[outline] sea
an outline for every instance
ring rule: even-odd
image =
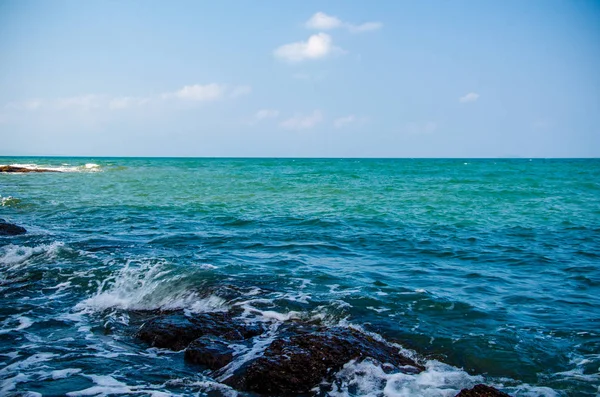
[[[0,238],[0,396],[92,396],[127,395],[156,396],[245,396],[183,360],[183,353],[146,346],[127,328],[135,311],[182,309],[186,314],[241,309],[248,320],[268,324],[274,330],[286,320],[317,321],[325,326],[349,327],[396,342],[426,366],[425,372],[410,375],[389,373],[373,361],[349,362],[336,374],[328,396],[453,396],[462,388],[485,382],[513,396],[600,396],[600,159],[319,159],[0,157],[0,163],[58,170],[50,173],[0,174],[0,218],[27,228],[28,234]],[[220,294],[224,285],[230,293]]]

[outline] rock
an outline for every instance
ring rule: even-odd
[[[0,173],[28,173],[32,172],[36,173],[45,172],[59,172],[61,171],[41,168],[35,168],[35,169],[23,167],[7,165],[0,165]]]
[[[205,335],[195,340],[186,348],[184,357],[187,362],[204,366],[212,370],[216,370],[225,366],[231,362],[233,358],[233,354],[234,350],[230,347],[228,342],[221,338],[211,335]]]
[[[26,233],[26,229],[22,227],[9,223],[8,223],[2,219],[0,219],[0,236],[9,236],[25,234]]]
[[[494,388],[493,387],[481,384],[479,384],[470,389],[463,389],[454,397],[510,397],[509,395]]]
[[[153,346],[179,351],[185,349],[184,358],[186,362],[208,368],[220,379],[227,376],[222,382],[238,390],[269,395],[287,395],[308,393],[323,381],[331,381],[334,376],[344,365],[352,360],[361,361],[368,358],[380,363],[387,373],[399,372],[413,374],[422,372],[425,368],[412,359],[402,355],[398,348],[353,329],[337,327],[327,328],[304,322],[285,322],[278,327],[276,338],[266,348],[262,354],[244,363],[230,375],[224,368],[236,358],[232,343],[251,347],[251,343],[258,340],[252,338],[262,335],[267,329],[261,324],[247,324],[244,320],[231,313],[205,313],[188,316],[181,311],[167,312],[153,312],[135,313],[140,316],[155,316],[143,324],[135,336]],[[478,385],[472,388],[462,390],[456,397],[507,397],[508,395],[490,386]],[[264,343],[269,339],[259,339]]]
[[[136,336],[140,339],[155,347],[166,348],[177,351],[185,348],[193,341],[205,335],[209,335],[218,336],[227,340],[240,340],[249,338],[262,333],[263,329],[259,326],[246,324],[242,321],[233,319],[228,313],[214,312],[189,316],[179,313],[156,317],[143,324]]]
[[[362,360],[369,357],[383,363],[392,364],[402,372],[413,373],[421,372],[424,368],[409,358],[400,355],[398,349],[354,330],[342,328],[318,329],[318,330],[273,341],[262,356],[241,367],[239,371],[223,382],[237,389],[265,394],[307,393],[324,379],[329,378],[342,368],[350,360]]]
[[[174,315],[172,316],[155,318],[143,324],[137,335],[138,338],[146,342],[152,346],[162,348],[167,348],[173,350],[182,350],[191,342],[204,334],[204,330],[190,321],[185,315]]]

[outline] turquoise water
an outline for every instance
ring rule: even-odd
[[[0,164],[26,164],[63,169],[64,173],[0,174],[0,217],[28,228],[28,235],[0,238],[0,395],[20,391],[54,395],[138,394],[145,395],[235,395],[234,391],[184,363],[179,354],[146,347],[125,331],[132,310],[178,308],[199,312],[242,307],[253,320],[275,323],[290,318],[319,319],[328,324],[360,327],[393,340],[414,351],[427,366],[426,373],[393,381],[376,366],[349,366],[339,376],[338,395],[451,395],[462,387],[482,380],[516,396],[595,396],[600,388],[600,160],[258,159],[4,158]]]

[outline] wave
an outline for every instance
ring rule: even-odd
[[[33,170],[49,171],[64,172],[99,172],[103,170],[100,165],[93,163],[87,163],[83,165],[71,165],[67,163],[64,163],[59,166],[52,166],[42,165],[31,163],[14,163],[9,166],[23,168]]]
[[[102,281],[94,295],[76,305],[74,310],[88,312],[99,312],[109,309],[134,310],[167,310],[184,309],[194,313],[214,311],[226,311],[228,307],[224,299],[214,295],[205,296],[198,290],[198,286],[190,285],[192,283],[186,275],[176,274],[173,269],[169,269],[164,261],[155,262],[147,261],[141,263],[129,260],[123,268],[113,275]]]
[[[9,244],[0,248],[0,265],[5,269],[13,269],[27,264],[29,260],[38,256],[43,256],[47,258],[54,258],[58,253],[64,247],[64,243],[56,241],[50,244],[44,244],[32,247]]]

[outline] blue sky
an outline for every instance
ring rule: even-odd
[[[167,156],[462,157],[600,157],[600,2],[543,0],[513,1],[297,1],[172,1],[0,1],[0,155]]]

